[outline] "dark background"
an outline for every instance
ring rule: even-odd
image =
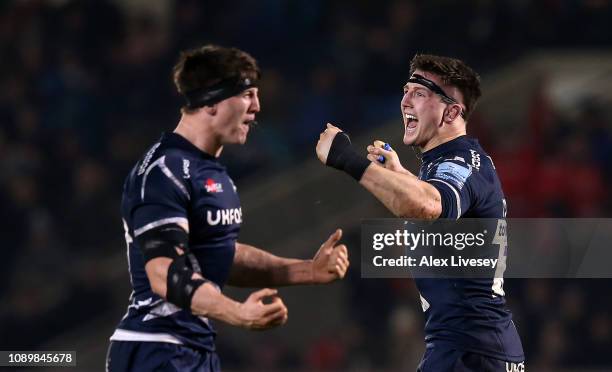
[[[174,92],[170,72],[180,50],[210,42],[244,49],[257,58],[262,69],[260,127],[251,133],[247,146],[226,148],[222,158],[244,197],[245,225],[259,226],[264,222],[249,220],[249,206],[268,199],[270,211],[283,206],[279,195],[304,181],[291,175],[300,169],[316,169],[326,181],[317,192],[300,194],[313,207],[295,210],[291,222],[308,228],[320,225],[330,211],[361,202],[336,191],[321,191],[336,181],[355,191],[359,187],[333,172],[314,165],[314,144],[326,122],[333,122],[367,144],[373,131],[394,128],[392,145],[401,145],[400,98],[412,56],[419,51],[460,57],[482,74],[485,96],[468,126],[468,132],[478,137],[495,162],[507,195],[510,217],[609,217],[611,213],[612,128],[610,124],[610,54],[612,45],[612,2],[607,0],[487,1],[327,1],[323,0],[261,1],[23,1],[0,1],[0,194],[3,258],[0,262],[0,350],[76,349],[81,369],[101,370],[108,338],[125,310],[129,293],[119,202],[123,179],[133,164],[164,130],[172,130],[179,119],[180,97]],[[291,300],[290,313],[306,318],[307,333],[291,327],[255,336],[221,326],[218,345],[226,370],[414,370],[422,349],[422,319],[418,295],[411,280],[360,279],[358,267],[353,267],[346,280],[328,288],[282,290],[289,296],[314,291],[315,298],[334,292],[333,303],[315,303],[298,298]],[[507,279],[508,301],[523,339],[529,370],[612,370],[611,280],[541,280]],[[358,218],[390,217],[378,210],[350,221],[330,219],[324,224],[344,226],[355,264],[359,259]],[[244,232],[253,242],[286,232],[272,217],[260,234]],[[306,255],[303,250],[271,247],[273,252],[287,256]],[[307,242],[310,255],[327,236],[320,233]],[[332,327],[320,319],[329,316],[325,306],[335,307]],[[406,163],[416,170],[417,162],[409,151]],[[559,68],[557,54],[568,62]],[[501,75],[517,86],[503,85]],[[539,63],[527,71],[535,55]]]

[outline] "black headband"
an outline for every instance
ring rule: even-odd
[[[213,105],[217,103],[240,93],[249,88],[257,86],[255,81],[249,78],[234,78],[224,80],[212,86],[185,93],[184,96],[187,102],[187,108],[192,109]]]
[[[450,96],[446,94],[443,89],[434,82],[432,80],[428,79],[423,76],[419,74],[414,74],[409,78],[408,83],[414,83],[422,85],[429,89],[440,96],[441,96],[444,101],[448,103],[459,104],[457,100]],[[462,108],[460,115],[465,119],[465,114]]]

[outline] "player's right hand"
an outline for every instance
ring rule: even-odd
[[[326,128],[320,135],[316,147],[316,152],[317,156],[322,163],[327,165],[327,160],[331,147],[333,141],[336,135],[342,131],[341,129],[327,122]]]
[[[266,288],[252,293],[244,302],[240,304],[240,316],[242,320],[242,325],[246,328],[257,330],[264,330],[285,324],[288,318],[288,310],[281,298],[277,296],[277,290]],[[267,303],[263,301],[267,297],[271,298],[271,302]]]
[[[407,171],[401,164],[399,158],[397,154],[393,149],[387,150],[383,149],[384,142],[377,140],[373,142],[373,144],[367,146],[367,153],[368,151],[367,159],[378,165],[393,171],[403,173]],[[380,155],[386,160],[382,164],[379,160]]]

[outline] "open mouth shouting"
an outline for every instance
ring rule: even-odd
[[[405,133],[409,135],[414,133],[415,132],[417,127],[418,119],[415,115],[407,113],[405,115],[404,113]]]
[[[244,121],[243,120],[243,124],[248,126],[250,127],[255,126],[257,125],[257,121],[254,119],[248,119]]]

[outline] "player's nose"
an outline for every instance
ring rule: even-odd
[[[255,113],[259,112],[261,108],[260,105],[259,97],[258,97],[257,93],[255,93],[251,102],[251,104],[249,108],[249,112],[254,113]]]
[[[410,95],[411,94],[405,93],[402,98],[401,103],[401,107],[412,107]]]

